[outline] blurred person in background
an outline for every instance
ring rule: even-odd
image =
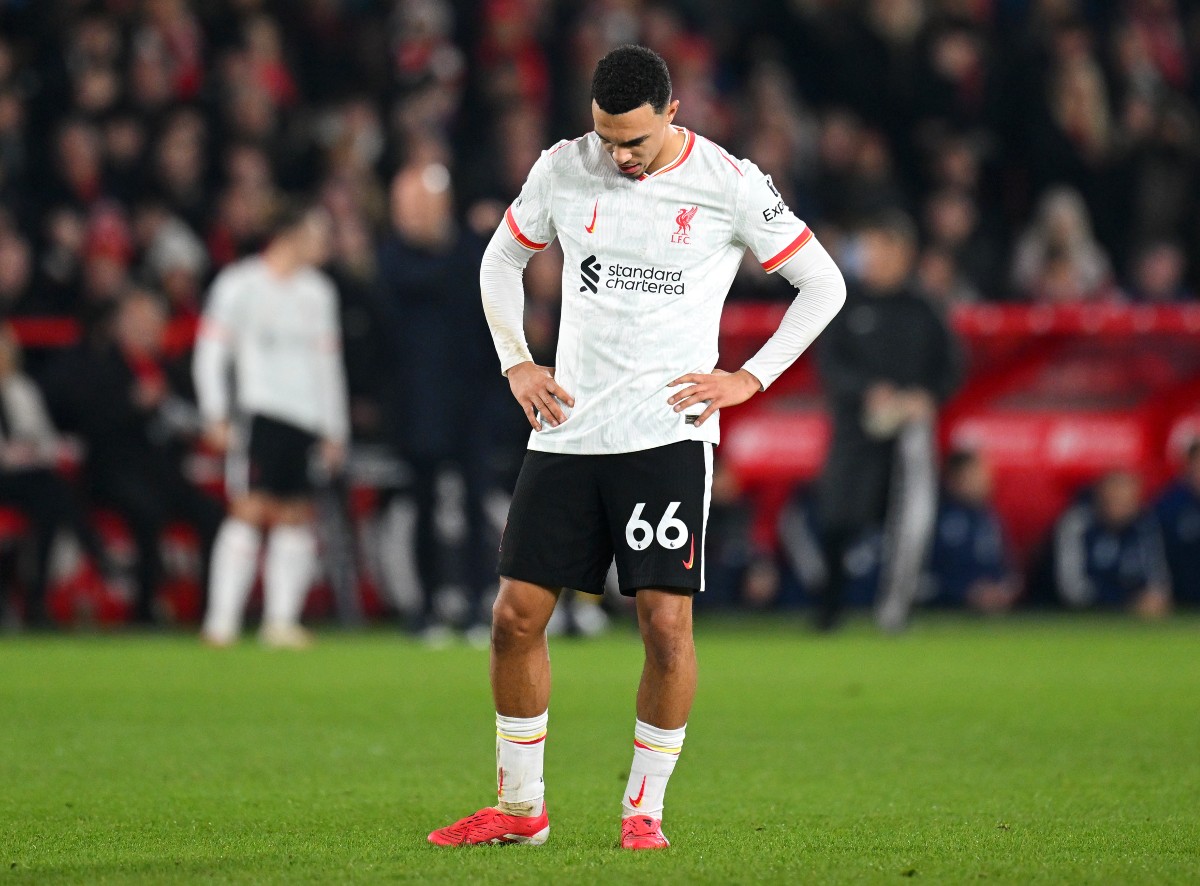
[[[35,551],[32,574],[25,595],[25,624],[30,627],[44,627],[47,623],[45,599],[51,550],[59,529],[67,529],[75,534],[95,568],[105,573],[111,572],[109,561],[99,538],[85,517],[74,491],[55,470],[60,438],[49,417],[40,389],[20,369],[20,347],[11,329],[4,325],[0,330],[0,505],[15,509],[30,520]]]
[[[920,292],[939,310],[946,312],[958,304],[969,304],[979,302],[983,296],[960,270],[953,252],[937,246],[930,246],[923,251],[917,264],[916,277]]]
[[[929,563],[930,588],[922,601],[937,606],[965,607],[987,614],[1003,612],[1012,608],[1020,589],[1006,545],[1000,519],[992,503],[992,477],[988,464],[979,452],[959,449],[946,457],[944,480]]]
[[[378,438],[384,431],[384,406],[388,393],[392,390],[389,367],[393,358],[389,325],[391,319],[380,293],[377,254],[366,219],[352,213],[342,218],[336,225],[333,240],[333,260],[327,270],[339,294],[339,323],[341,329],[352,435],[355,440]]]
[[[202,630],[204,642],[220,648],[238,640],[246,600],[257,573],[259,556],[265,535],[264,608],[260,639],[268,647],[303,648],[311,644],[311,635],[299,625],[303,607],[317,568],[317,549],[313,526],[313,461],[328,473],[340,470],[346,454],[349,424],[336,291],[331,281],[318,268],[329,259],[332,232],[328,212],[315,206],[283,207],[274,222],[272,237],[262,253],[231,265],[214,280],[204,312],[193,361],[194,377],[208,445],[227,455],[229,508],[213,548],[208,605]]]
[[[381,293],[392,316],[393,376],[390,388],[393,435],[398,454],[410,465],[417,513],[416,551],[422,594],[421,611],[412,614],[409,628],[431,642],[443,642],[447,631],[436,608],[437,593],[447,586],[460,583],[467,595],[467,612],[462,626],[474,642],[486,643],[488,631],[481,607],[482,594],[494,584],[493,555],[483,498],[489,487],[496,414],[507,404],[503,385],[496,376],[490,334],[479,307],[477,270],[485,243],[455,221],[451,175],[442,163],[428,162],[402,168],[392,181],[391,233],[381,245],[379,263]],[[452,557],[438,532],[439,478],[446,470],[462,479],[466,533]]]
[[[195,320],[199,317],[201,302],[201,283],[208,266],[208,256],[201,240],[187,224],[177,217],[167,217],[156,230],[144,255],[144,269],[146,274],[165,295],[173,319]]]
[[[134,289],[109,308],[112,323],[100,321],[80,348],[63,356],[52,369],[47,388],[51,404],[64,429],[79,434],[87,447],[83,473],[93,502],[112,508],[128,525],[136,549],[137,561],[134,620],[143,625],[156,623],[155,597],[163,571],[160,537],[170,519],[183,519],[197,530],[204,560],[221,519],[220,504],[196,488],[184,475],[183,459],[199,428],[195,409],[182,393],[189,388],[182,367],[168,358],[163,347],[168,311],[158,294]]]
[[[1058,598],[1073,609],[1097,608],[1124,609],[1144,618],[1160,618],[1169,614],[1171,606],[1171,582],[1160,530],[1153,516],[1140,506],[1141,484],[1137,476],[1129,471],[1115,470],[1104,475],[1086,495],[1060,518],[1055,528],[1053,559]]]
[[[1193,606],[1200,605],[1200,438],[1188,444],[1183,468],[1179,476],[1161,493],[1154,505],[1154,512],[1161,529],[1167,561],[1171,576],[1174,599],[1182,605]]]
[[[153,147],[151,161],[153,187],[159,198],[194,230],[200,229],[210,214],[207,161],[208,126],[200,112],[189,109],[174,111]]]
[[[1156,305],[1193,300],[1196,294],[1184,283],[1184,275],[1187,265],[1186,255],[1178,243],[1170,241],[1155,241],[1147,244],[1137,251],[1134,258],[1127,293],[1132,300],[1140,303]]]
[[[999,253],[995,236],[985,232],[982,225],[979,208],[969,192],[960,189],[944,188],[932,194],[925,203],[924,226],[926,237],[926,255],[930,249],[944,251],[953,261],[956,278],[961,278],[964,285],[979,294],[994,297],[1000,294],[997,290],[999,261]]]
[[[40,196],[47,204],[67,206],[84,213],[107,194],[101,137],[95,126],[81,118],[71,117],[58,127],[55,144],[53,173],[47,189]]]
[[[18,314],[37,313],[39,307],[33,285],[33,254],[29,243],[16,229],[0,228],[0,317],[8,317]]]
[[[1017,244],[1013,261],[1013,284],[1020,295],[1029,300],[1051,303],[1064,303],[1097,300],[1115,295],[1110,261],[1104,249],[1093,235],[1086,205],[1078,192],[1068,188],[1059,187],[1048,191],[1039,202],[1036,219],[1022,234]]]
[[[57,206],[46,214],[39,261],[36,266],[32,304],[38,306],[30,312],[54,315],[66,315],[75,312],[81,283],[84,245],[86,238],[86,222],[82,214],[66,206]]]
[[[957,387],[960,374],[957,347],[942,316],[914,290],[912,280],[917,238],[915,224],[904,213],[888,212],[873,219],[861,231],[846,260],[853,276],[845,309],[834,319],[818,347],[818,368],[833,417],[834,432],[829,456],[817,488],[822,552],[830,574],[814,617],[818,630],[834,629],[841,618],[846,548],[874,527],[885,526],[883,575],[877,599],[877,618],[886,630],[902,628],[915,594],[934,524],[936,505],[936,469],[933,430],[938,408]]]

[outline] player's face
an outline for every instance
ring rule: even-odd
[[[332,239],[332,221],[327,212],[318,209],[310,212],[296,232],[297,249],[302,263],[314,266],[321,266],[330,259]]]
[[[671,129],[671,124],[679,105],[678,101],[671,101],[660,115],[647,103],[623,114],[608,114],[593,101],[592,107],[595,131],[616,165],[621,174],[629,178],[636,178],[646,172],[656,168],[673,158],[659,158]]]

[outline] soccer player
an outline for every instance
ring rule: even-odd
[[[615,554],[621,593],[634,597],[646,655],[637,698],[633,761],[622,803],[621,846],[633,850],[668,846],[661,827],[665,790],[681,750],[697,680],[692,630],[692,594],[703,589],[704,543],[718,410],[741,403],[773,382],[823,329],[844,302],[844,282],[831,258],[787,207],[767,175],[674,122],[678,107],[664,60],[643,46],[621,46],[598,62],[592,85],[594,132],[544,151],[488,246],[480,272],[483,303],[504,372],[533,429],[501,545],[499,594],[493,610],[491,681],[496,710],[498,803],[428,835],[433,844],[543,843],[550,832],[543,787],[543,747],[547,732],[550,673],[545,627],[564,586],[598,594]],[[801,291],[770,341],[743,367],[730,373],[715,369],[722,301],[748,246],[768,272],[780,272]],[[534,364],[522,330],[522,270],[532,255],[558,236],[565,256],[560,334],[555,368]]]
[[[216,450],[228,452],[229,513],[218,534],[212,556],[208,605],[202,635],[209,645],[226,646],[238,638],[245,601],[255,578],[263,532],[267,533],[264,573],[264,615],[260,638],[266,645],[289,648],[307,647],[311,639],[298,622],[316,565],[310,461],[314,448],[328,470],[341,465],[349,428],[335,289],[318,268],[328,257],[332,221],[323,209],[309,208],[282,212],[265,252],[228,267],[213,282],[196,346],[193,369],[207,440]],[[233,363],[237,405],[231,403],[227,371]]]

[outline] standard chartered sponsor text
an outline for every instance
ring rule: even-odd
[[[621,290],[680,295],[685,294],[686,285],[682,280],[683,269],[671,271],[650,267],[640,267],[615,264],[609,266],[605,288],[612,290]]]

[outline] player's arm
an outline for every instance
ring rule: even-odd
[[[545,248],[555,235],[549,212],[549,194],[551,186],[547,155],[543,156],[533,168],[520,196],[507,210],[503,221],[491,239],[481,262],[480,283],[483,308],[500,361],[502,373],[508,378],[512,392],[534,430],[541,430],[538,413],[553,427],[567,420],[560,403],[574,406],[574,398],[553,380],[554,369],[534,364],[524,332],[523,317],[525,299],[522,280],[524,268],[534,253]]]
[[[344,461],[349,432],[348,401],[340,325],[337,309],[337,294],[331,283],[327,283],[324,308],[318,319],[317,351],[315,362],[321,407],[322,447],[321,455],[326,467],[332,470],[339,468]]]
[[[839,269],[808,228],[789,211],[770,181],[750,163],[740,193],[736,217],[738,238],[752,249],[768,272],[778,272],[798,290],[778,329],[761,349],[736,372],[692,373],[673,380],[669,386],[689,385],[667,399],[677,412],[704,400],[709,404],[696,421],[697,427],[722,407],[740,404],[767,387],[803,353],[845,304],[846,287]]]
[[[227,275],[220,275],[213,284],[202,316],[194,350],[192,366],[194,385],[207,443],[218,451],[224,451],[229,446],[229,430],[230,400],[227,376],[227,369],[234,352],[233,331],[236,327],[236,305],[237,293],[229,284]]]

